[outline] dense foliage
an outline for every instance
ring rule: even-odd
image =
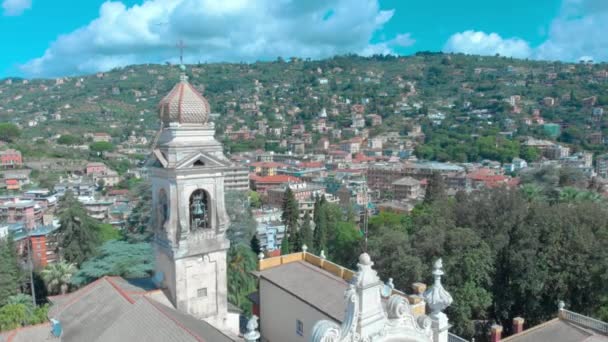
[[[250,272],[257,270],[257,257],[247,245],[241,243],[231,246],[228,252],[228,301],[237,306],[242,310],[247,317],[251,312],[251,302],[246,296],[255,291],[256,291],[256,279]]]
[[[94,280],[107,275],[120,276],[127,278],[141,278],[151,276],[154,270],[154,258],[151,244],[147,242],[134,243],[113,240],[105,243],[99,248],[98,254],[94,257],[84,262],[71,279],[71,283],[75,285],[80,286],[87,284]]]
[[[30,296],[22,294],[18,294],[7,299],[7,304],[1,307],[0,308],[0,331],[11,330],[23,326],[42,323],[47,321],[48,305],[34,306],[34,305]]]
[[[0,306],[6,304],[9,297],[15,295],[19,292],[21,283],[21,271],[18,263],[16,246],[11,235],[3,239],[0,239]]]
[[[508,331],[512,317],[523,316],[531,326],[555,316],[557,300],[564,300],[572,310],[605,319],[608,288],[608,252],[604,247],[608,241],[608,209],[604,204],[589,200],[548,202],[545,197],[526,197],[524,190],[508,190],[499,188],[466,194],[459,192],[455,198],[438,200],[419,206],[408,216],[385,213],[371,219],[369,250],[383,279],[393,277],[397,288],[408,289],[413,282],[423,279],[430,281],[430,267],[436,258],[443,257],[445,273],[444,285],[454,297],[454,303],[447,311],[457,334],[468,337],[485,334],[484,326],[475,323],[499,321]]]
[[[68,191],[62,198],[59,204],[59,214],[60,226],[54,234],[57,236],[59,252],[62,259],[68,262],[79,265],[96,253],[96,248],[100,245],[99,227],[99,223],[95,220],[88,216],[82,204]]]

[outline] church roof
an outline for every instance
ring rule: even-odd
[[[504,339],[501,341],[518,342],[550,341],[559,342],[608,342],[608,336],[600,334],[593,330],[582,326],[573,322],[559,318],[556,318],[552,320],[526,330],[520,333]]]
[[[342,322],[344,311],[344,305],[343,296],[344,292],[349,286],[347,281],[305,261],[297,261],[290,263],[284,264],[280,266],[267,269],[259,272],[260,277],[270,282],[274,285],[288,292],[324,313],[338,322]]]
[[[149,281],[132,281],[117,277],[104,277],[72,293],[65,295],[49,297],[52,304],[48,317],[59,320],[63,329],[61,341],[69,342],[74,341],[108,342],[113,341],[148,341],[195,342],[212,341],[225,342],[237,340],[236,336],[230,337],[208,323],[170,307],[169,301],[161,290],[153,289]],[[45,341],[46,339],[32,339],[31,336],[43,336],[48,339],[51,335],[49,323],[11,331],[0,334],[0,342],[11,341]]]
[[[191,124],[196,124],[201,125],[207,123],[210,112],[210,107],[209,103],[187,80],[184,74],[182,74],[180,82],[176,84],[173,88],[159,103],[159,109],[161,121],[166,125],[170,123]]]

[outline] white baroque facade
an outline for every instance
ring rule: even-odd
[[[386,289],[373,268],[373,263],[366,252],[359,257],[358,270],[345,294],[346,307],[344,320],[340,326],[333,322],[325,320],[317,322],[313,328],[311,342],[426,342],[437,341],[439,331],[432,328],[433,320],[425,315],[415,317],[406,298],[398,295],[390,295],[392,288]],[[383,305],[383,296],[388,298]]]

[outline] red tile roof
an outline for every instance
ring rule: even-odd
[[[300,181],[302,180],[297,177],[287,175],[283,175],[263,176],[251,175],[250,180],[261,183],[276,183],[278,184],[292,182],[292,183],[297,182],[302,182]]]

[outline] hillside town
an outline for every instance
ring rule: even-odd
[[[304,1],[123,0],[97,1],[0,0],[0,36],[8,50],[0,56],[0,342],[111,342],[115,341],[190,342],[608,342],[608,40],[603,35],[608,9],[601,1],[591,0],[417,2],[366,0]]]

